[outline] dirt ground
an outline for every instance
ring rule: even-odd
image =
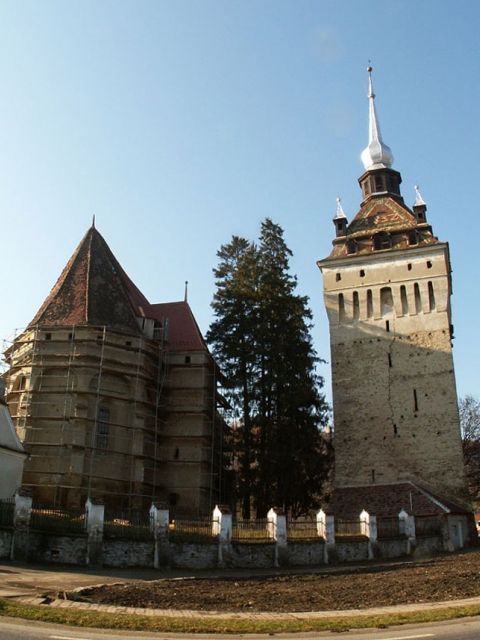
[[[432,560],[410,564],[396,564],[385,567],[370,567],[366,569],[353,569],[346,567],[333,574],[314,574],[290,575],[249,578],[182,578],[111,585],[85,589],[81,592],[67,594],[70,598],[89,602],[127,606],[181,610],[185,609],[215,611],[265,611],[286,612],[355,609],[401,604],[452,600],[480,595],[480,550],[438,557]]]

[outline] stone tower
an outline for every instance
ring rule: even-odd
[[[375,96],[369,67],[369,142],[361,157],[366,172],[358,179],[363,194],[360,209],[349,225],[339,200],[334,221],[336,232],[331,255],[317,263],[323,274],[325,301],[330,328],[334,421],[335,489],[365,487],[372,495],[382,487],[391,486],[391,491],[411,483],[432,495],[462,501],[466,497],[452,350],[451,296],[451,274],[448,244],[435,237],[426,216],[426,206],[416,186],[416,199],[412,209],[405,205],[400,190],[401,174],[392,168],[393,155],[382,139],[375,109]]]

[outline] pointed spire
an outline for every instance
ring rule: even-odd
[[[416,196],[414,206],[426,206],[426,203],[422,197],[418,184],[414,186]]]
[[[341,198],[337,196],[336,201],[336,213],[334,217],[334,221],[335,220],[346,218],[346,217],[345,213],[341,204]]]
[[[341,198],[337,196],[336,203],[336,212],[333,221],[335,226],[336,232],[336,237],[344,236],[346,233],[347,225],[348,221],[342,206],[341,203]]]
[[[369,104],[369,140],[368,145],[363,151],[361,155],[361,159],[364,165],[365,170],[380,168],[390,168],[393,163],[393,155],[389,147],[383,143],[379,124],[375,107],[375,95],[373,87],[372,74],[373,69],[370,65],[367,69],[369,76],[369,90],[368,94]]]
[[[185,281],[184,301],[184,302],[188,302],[188,281]]]
[[[95,228],[95,214],[93,214],[92,219],[92,223],[91,227],[94,228]]]

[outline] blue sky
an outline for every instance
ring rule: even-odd
[[[301,293],[309,296],[315,320],[313,336],[319,355],[329,360],[328,326],[323,306],[321,276],[315,263],[330,252],[336,196],[340,195],[349,220],[361,204],[357,179],[363,171],[359,156],[367,141],[367,62],[372,59],[378,111],[385,142],[392,148],[407,204],[414,202],[413,185],[419,182],[435,234],[450,242],[453,268],[455,341],[454,355],[459,394],[479,394],[478,298],[477,187],[479,180],[479,4],[471,0],[362,0],[217,0],[37,2],[6,0],[0,2],[0,209],[2,237],[2,294],[0,336],[5,338],[32,318],[96,213],[97,226],[128,273],[152,303],[182,299],[185,279],[189,281],[189,300],[203,332],[209,327],[216,250],[234,234],[256,238],[261,220],[268,215],[284,227]],[[328,364],[321,367],[329,388]]]

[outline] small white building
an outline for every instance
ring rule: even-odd
[[[4,389],[2,380],[0,383],[0,499],[11,498],[20,487],[22,482],[24,462],[27,457],[27,455],[17,435],[7,406],[3,394]]]

